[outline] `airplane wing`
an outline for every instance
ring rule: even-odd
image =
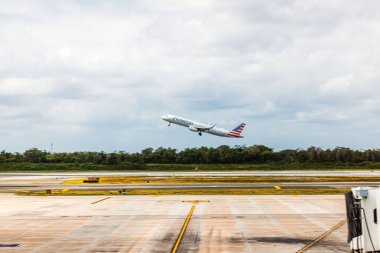
[[[215,127],[216,124],[207,126],[203,125],[192,125],[192,127],[199,131],[203,131],[213,129],[211,128]]]

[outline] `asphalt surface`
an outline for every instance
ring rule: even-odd
[[[68,188],[72,190],[119,190],[123,189],[132,190],[141,189],[139,190],[150,189],[221,189],[272,189],[276,186],[279,186],[283,189],[291,188],[294,189],[309,189],[332,188],[348,188],[360,186],[379,186],[379,183],[371,183],[366,182],[362,183],[281,183],[271,184],[267,183],[253,184],[148,184],[144,185],[122,184],[96,184],[74,185],[51,184],[41,185],[12,185],[0,184],[0,193],[14,193],[20,190],[24,190],[39,191],[49,189],[63,189]]]
[[[343,176],[347,177],[354,176],[380,176],[380,171],[292,171],[250,171],[228,172],[219,172],[214,172],[116,172],[95,172],[73,173],[0,173],[0,192],[12,193],[18,190],[31,190],[35,191],[49,189],[65,189],[65,188],[86,190],[93,189],[100,190],[131,189],[270,189],[277,185],[283,188],[349,188],[359,186],[379,186],[380,182],[350,182],[328,183],[309,182],[289,183],[240,183],[230,184],[226,183],[220,184],[130,184],[93,184],[71,185],[63,185],[63,182],[70,179],[103,176],[155,176],[159,177],[168,176],[239,176],[329,176]]]

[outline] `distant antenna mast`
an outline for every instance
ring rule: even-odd
[[[51,143],[50,148],[50,153],[53,153],[53,143]]]

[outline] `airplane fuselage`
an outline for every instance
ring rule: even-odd
[[[206,124],[188,119],[181,117],[173,115],[165,115],[161,118],[169,123],[169,127],[171,123],[186,127],[191,131],[198,132],[200,136],[202,132],[208,133],[214,135],[224,137],[233,137],[242,138],[242,136],[235,136],[231,135],[231,131],[222,128],[218,128],[214,125]]]

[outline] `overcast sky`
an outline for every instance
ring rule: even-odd
[[[325,148],[344,146],[360,149],[379,148],[380,132],[380,1],[326,1],[292,0],[266,1],[219,0],[99,1],[17,1],[0,0],[0,149],[16,152],[33,147],[48,150],[53,142],[55,151],[109,151],[122,150],[133,152],[149,147],[156,148],[160,146],[181,149],[188,147],[231,145],[249,145],[262,144],[276,149],[299,148],[314,146]],[[201,137],[185,128],[173,125],[169,128],[160,116],[167,113],[173,114],[230,129],[243,122],[247,123],[243,139],[232,139],[206,135]]]

